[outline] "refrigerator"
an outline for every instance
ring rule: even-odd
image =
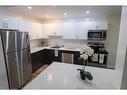
[[[3,47],[4,54],[5,58],[5,62],[6,66],[7,74],[9,86],[10,89],[17,89],[22,87],[25,83],[31,79],[32,73],[32,69],[30,55],[30,46],[29,37],[27,32],[21,32],[17,30],[0,30],[1,32],[1,36]]]
[[[7,71],[6,73],[6,67],[4,57],[2,44],[1,35],[0,37],[0,89],[9,89],[8,83],[7,74],[6,75]]]

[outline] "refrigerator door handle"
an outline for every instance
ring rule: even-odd
[[[30,48],[29,37],[28,33],[27,35],[26,33],[26,38],[27,48]]]
[[[29,51],[30,52],[29,48],[27,51],[28,53],[27,52],[28,56],[28,58],[30,65],[31,63],[31,59]]]

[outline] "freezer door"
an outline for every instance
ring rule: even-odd
[[[17,35],[17,31],[7,30],[3,31],[2,32],[2,39],[4,47],[5,54],[6,53],[11,53],[17,51],[17,45],[18,47],[17,42],[17,37],[18,39]],[[20,44],[20,43],[19,42],[19,44]]]
[[[30,50],[29,49],[25,49],[21,51],[21,55],[22,69],[22,80],[23,84],[22,82],[23,85],[28,81],[31,79],[32,75],[32,68],[30,56]]]
[[[4,48],[5,53],[8,53],[6,54],[11,53],[22,50],[23,49],[29,48],[30,46],[28,33],[26,32],[20,32],[12,30],[4,30],[6,31],[2,31],[2,36]]]
[[[20,59],[19,61],[18,58],[18,52],[14,52],[16,53],[11,53],[6,55],[6,60],[7,68],[9,79],[10,89],[16,89],[21,87],[21,73],[20,75],[21,68],[21,64],[19,64]]]

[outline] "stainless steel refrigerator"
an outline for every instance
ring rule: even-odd
[[[2,41],[4,54],[5,58],[5,62],[7,71],[7,73],[9,84],[10,89],[17,89],[22,87],[25,83],[31,79],[32,73],[32,69],[30,55],[30,50],[29,37],[27,32],[20,32],[16,30],[0,30],[1,34]]]

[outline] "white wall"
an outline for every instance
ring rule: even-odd
[[[121,85],[121,89],[127,89],[127,46],[126,48],[126,53],[124,66],[122,79]]]
[[[112,15],[114,16],[109,16],[108,19],[108,26],[107,39],[105,43],[106,49],[106,51],[107,49],[109,54],[108,55],[107,67],[110,68],[115,68],[116,58],[117,48],[119,35],[119,31],[120,23],[121,15]]]
[[[115,77],[117,77],[113,79],[115,79],[116,86],[120,88],[121,87],[121,83],[123,74],[123,71],[125,59],[126,52],[127,40],[127,8],[125,5],[122,9],[122,13],[120,27],[119,38],[118,42],[117,55],[116,59],[115,72]]]

